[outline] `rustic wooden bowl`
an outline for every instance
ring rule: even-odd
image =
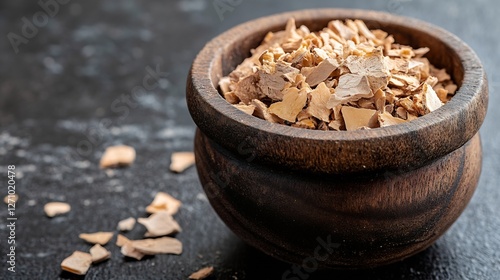
[[[196,162],[200,179],[212,205],[225,223],[243,240],[272,256],[293,263],[330,268],[361,268],[378,266],[401,260],[427,248],[448,229],[466,207],[477,185],[481,169],[482,154],[478,132],[487,111],[488,90],[485,72],[477,56],[464,42],[448,32],[422,21],[373,11],[328,9],[298,11],[262,18],[240,25],[220,35],[207,44],[194,61],[187,83],[187,101],[190,112],[199,129],[195,139]],[[319,30],[333,19],[363,19],[370,28],[380,28],[396,36],[396,41],[416,47],[430,46],[429,60],[437,66],[446,68],[461,88],[449,103],[430,114],[404,124],[384,128],[346,132],[314,131],[270,123],[239,111],[222,98],[216,86],[220,77],[226,75],[248,56],[250,50],[258,45],[268,31],[282,30],[290,17],[314,30]]]

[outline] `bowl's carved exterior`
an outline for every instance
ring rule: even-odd
[[[406,172],[369,172],[354,176],[307,174],[284,170],[278,167],[260,165],[233,154],[214,142],[198,131],[195,140],[195,149],[198,173],[206,194],[217,213],[230,228],[246,242],[279,259],[300,264],[307,258],[313,256],[320,239],[332,244],[327,258],[318,261],[322,267],[337,268],[358,268],[378,266],[400,260],[417,253],[429,246],[448,229],[461,213],[471,198],[477,185],[481,168],[481,145],[478,135],[461,148],[423,167]]]

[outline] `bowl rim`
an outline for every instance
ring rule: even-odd
[[[367,142],[389,143],[388,141],[403,141],[419,135],[426,135],[434,144],[421,147],[420,151],[429,150],[417,160],[398,160],[395,164],[383,166],[365,166],[360,162],[350,165],[349,171],[355,172],[386,167],[392,168],[401,167],[401,164],[411,167],[421,166],[426,162],[442,156],[462,146],[478,132],[486,113],[488,94],[486,75],[478,57],[468,45],[450,32],[421,20],[377,11],[352,9],[336,9],[327,8],[292,11],[259,18],[235,26],[211,40],[200,52],[194,61],[188,78],[187,95],[189,110],[199,128],[219,144],[236,152],[237,144],[220,133],[215,133],[196,111],[202,106],[220,117],[220,121],[227,121],[229,127],[235,128],[235,122],[248,135],[258,135],[262,136],[270,134],[283,140],[298,141],[308,141],[307,145],[328,143],[339,147],[359,144],[359,148],[351,147],[346,150],[357,151]],[[351,18],[378,22],[381,26],[398,25],[410,29],[416,29],[438,39],[457,54],[461,61],[464,72],[462,83],[454,97],[446,104],[437,110],[409,122],[392,126],[367,130],[343,131],[331,131],[309,130],[271,123],[240,111],[222,97],[213,82],[213,69],[215,64],[220,62],[223,52],[227,51],[227,47],[239,40],[244,40],[247,35],[256,32],[261,32],[265,29],[270,30],[270,26],[285,25],[289,17],[294,17],[297,23],[318,20]],[[291,153],[279,153],[283,158],[278,161],[297,168],[303,157],[296,157]],[[264,144],[249,140],[250,144],[259,147],[272,144],[273,137],[261,137]],[[459,134],[444,141],[440,144],[438,140],[446,131]],[[270,162],[276,161],[272,155],[260,154],[263,159]],[[339,173],[345,169],[334,168],[326,173]],[[238,140],[240,144],[243,138],[236,135]]]

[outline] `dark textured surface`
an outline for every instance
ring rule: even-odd
[[[166,191],[184,201],[184,206],[176,217],[184,231],[177,236],[185,244],[182,256],[156,256],[139,262],[123,260],[114,244],[106,245],[113,253],[112,259],[90,269],[85,279],[186,279],[191,272],[205,265],[215,265],[217,279],[279,279],[292,266],[274,260],[245,245],[227,229],[217,217],[206,200],[193,167],[183,174],[168,173],[169,155],[176,150],[191,150],[195,128],[187,111],[184,97],[185,81],[191,61],[206,41],[232,26],[250,19],[286,10],[315,7],[350,7],[381,10],[419,18],[443,27],[454,33],[470,45],[483,61],[490,80],[490,110],[481,131],[484,151],[483,171],[477,191],[467,209],[450,230],[429,249],[403,262],[369,271],[344,272],[320,271],[301,277],[309,279],[431,279],[500,279],[500,190],[497,185],[500,178],[500,152],[498,123],[500,100],[498,96],[500,85],[498,46],[500,29],[499,4],[494,0],[476,1],[345,1],[334,3],[330,1],[226,1],[237,5],[219,17],[211,1],[194,0],[174,1],[72,1],[61,7],[59,12],[15,53],[6,36],[10,31],[21,35],[22,17],[30,18],[41,9],[34,1],[1,1],[0,8],[0,126],[0,168],[2,176],[2,198],[7,192],[7,165],[15,164],[17,173],[17,191],[21,198],[16,209],[17,222],[16,233],[16,274],[7,271],[7,206],[0,211],[0,229],[1,279],[41,279],[72,278],[67,274],[60,274],[59,263],[74,250],[88,250],[89,246],[77,238],[78,233],[114,229],[118,220],[131,216],[144,217],[144,209],[157,191]],[[138,156],[134,166],[108,174],[97,167],[103,148],[114,143],[124,143],[136,147]],[[144,94],[132,95],[132,90],[143,83],[148,66],[168,73],[155,88]],[[67,215],[48,220],[43,213],[43,204],[54,200],[67,201],[74,209]],[[143,228],[137,227],[128,237],[139,238],[143,233]]]

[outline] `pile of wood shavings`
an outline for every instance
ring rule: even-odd
[[[219,85],[225,100],[244,112],[271,122],[302,128],[324,130],[353,130],[383,127],[410,121],[438,109],[455,94],[457,87],[444,69],[436,69],[424,55],[430,50],[426,48],[415,49],[395,43],[393,36],[381,30],[369,30],[362,20],[331,21],[322,31],[312,32],[305,26],[297,27],[293,18],[287,22],[286,30],[267,34],[261,45],[252,51],[252,56],[246,59],[231,73],[226,77],[221,78]]]

